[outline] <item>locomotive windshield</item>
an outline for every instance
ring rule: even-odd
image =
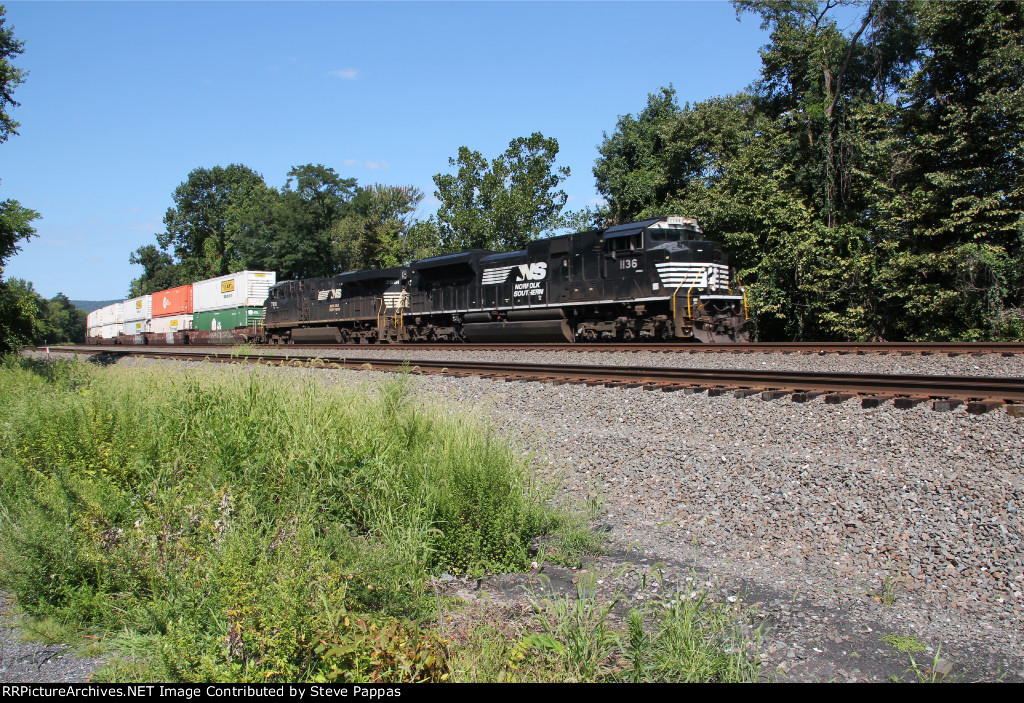
[[[650,237],[653,241],[669,241],[673,242],[684,241],[695,239],[698,233],[692,229],[678,227],[680,228],[650,228],[647,230]]]

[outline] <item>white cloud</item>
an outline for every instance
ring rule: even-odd
[[[353,68],[348,68],[344,69],[340,69],[329,71],[328,73],[333,76],[348,80],[355,80],[358,76],[358,70]]]
[[[365,161],[361,161],[354,159],[347,159],[342,162],[343,166],[347,168],[365,168],[371,170],[390,170],[390,163],[385,161],[378,162],[369,160]]]
[[[127,227],[130,231],[138,233],[149,234],[160,231],[163,227],[163,218],[153,217],[148,219],[138,220],[127,223]]]

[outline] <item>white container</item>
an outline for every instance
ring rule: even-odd
[[[131,299],[124,302],[123,320],[125,323],[150,319],[152,318],[152,295],[146,295]]]
[[[122,333],[123,327],[123,323],[115,323],[111,324],[106,324],[101,326],[99,336],[104,339],[112,339],[117,337]]]
[[[87,329],[89,330],[89,334],[91,337],[93,328],[98,327],[98,311],[94,310],[94,311],[87,313]]]
[[[143,320],[130,321],[123,323],[123,334],[128,335],[134,335],[143,334],[151,331],[151,320],[145,319]]]
[[[96,316],[95,321],[97,326],[101,326],[111,324],[115,321],[115,313],[113,304],[95,310]]]
[[[103,307],[97,310],[98,318],[96,321],[99,325],[104,326],[123,322],[123,316],[124,304],[120,302]]]
[[[171,333],[184,330],[190,330],[192,326],[193,315],[190,314],[186,315],[182,315],[152,318],[150,332],[161,334]]]
[[[262,306],[269,292],[269,288],[276,284],[276,273],[272,271],[242,271],[237,273],[197,282],[193,284],[193,312],[202,312],[251,306]]]

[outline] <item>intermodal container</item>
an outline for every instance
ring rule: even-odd
[[[152,318],[152,294],[139,297],[124,301],[124,308],[123,319],[125,323],[148,319]]]
[[[100,326],[104,326],[123,322],[123,303],[115,303],[96,310],[97,315],[94,321]]]
[[[190,314],[186,315],[181,315],[158,317],[153,318],[150,331],[159,334],[173,333],[179,331],[188,330],[192,328],[192,322],[193,316]]]
[[[153,318],[186,315],[190,315],[193,311],[193,285],[185,285],[153,293],[151,302]]]
[[[104,339],[113,339],[117,337],[122,333],[123,324],[121,323],[104,324],[99,328],[100,332],[99,336]]]
[[[123,330],[122,334],[127,335],[135,335],[144,334],[151,331],[151,320],[147,319],[142,320],[126,321],[123,325]]]
[[[262,306],[271,287],[276,284],[276,273],[272,271],[242,271],[232,274],[197,282],[193,286],[194,312],[204,312],[208,311],[240,308],[248,306]]]
[[[219,310],[196,312],[193,317],[193,329],[210,331],[227,330],[243,327],[249,327],[252,323],[263,320],[264,309],[260,307],[240,307],[224,310]]]

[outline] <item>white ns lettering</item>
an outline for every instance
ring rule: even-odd
[[[542,280],[546,277],[547,265],[546,261],[537,263],[518,265],[519,280]]]

